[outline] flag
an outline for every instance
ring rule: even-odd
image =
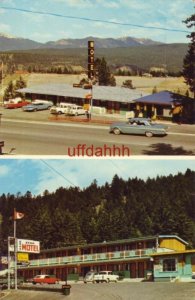
[[[18,220],[23,218],[24,216],[24,214],[20,212],[17,212],[15,209],[14,212],[14,220]]]

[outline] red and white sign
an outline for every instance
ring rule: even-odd
[[[18,252],[35,253],[40,253],[40,243],[39,241],[27,240],[21,239],[17,239],[17,250]]]

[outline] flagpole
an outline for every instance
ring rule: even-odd
[[[10,266],[11,268],[10,263],[10,237],[8,237],[8,290],[10,290]]]
[[[17,245],[16,230],[16,210],[14,207],[14,253],[15,261],[14,259],[15,265],[15,290],[17,290]]]

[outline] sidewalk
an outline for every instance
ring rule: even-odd
[[[108,124],[108,125],[114,122],[124,122],[128,120],[125,116],[123,116],[116,114],[111,114],[113,115],[107,114],[101,115],[97,114],[93,114],[90,119],[86,118],[85,116],[75,117],[63,115],[50,115],[48,119],[52,121],[57,121],[61,122],[63,121],[72,122],[76,122],[89,123],[104,124],[102,125]],[[167,121],[157,120],[156,123],[158,123],[170,125],[179,125],[175,123],[172,123],[172,121]]]

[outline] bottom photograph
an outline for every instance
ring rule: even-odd
[[[141,297],[146,300],[161,299],[174,299],[191,300],[195,292],[195,280],[195,160],[191,158],[185,159],[169,158],[141,159],[54,159],[50,158],[26,159],[6,159],[0,159],[0,287],[2,291],[0,297],[4,296],[8,299],[59,299],[69,296],[73,299],[87,300],[100,299],[128,299],[137,300]]]

